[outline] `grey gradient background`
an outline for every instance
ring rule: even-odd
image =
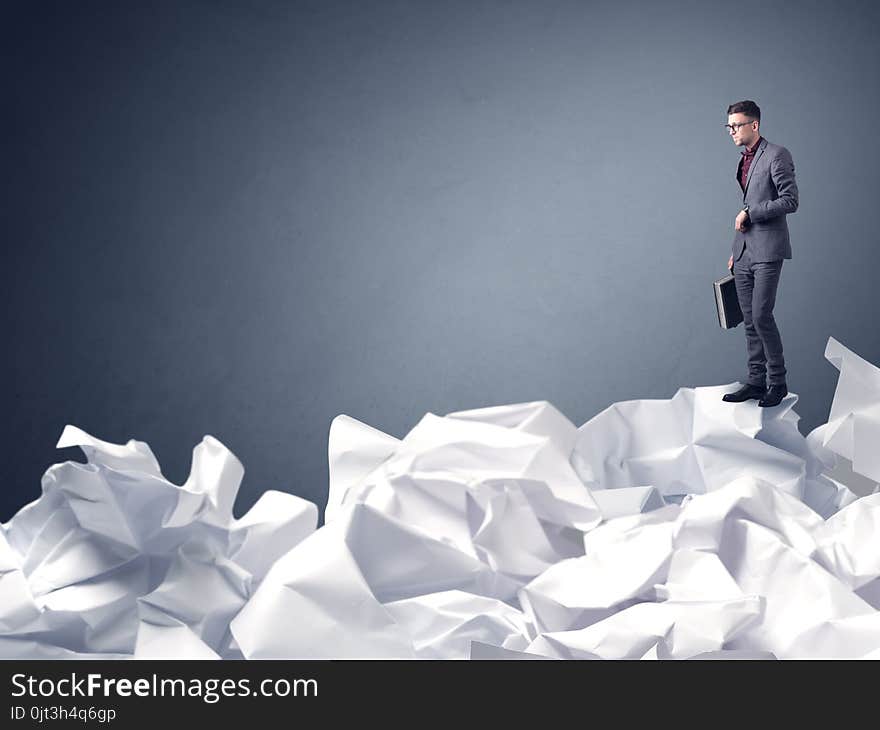
[[[168,478],[180,484],[188,474],[192,449],[206,433],[221,439],[247,469],[235,511],[241,513],[267,488],[286,490],[325,504],[327,431],[332,418],[342,412],[401,437],[425,414],[546,398],[578,425],[617,400],[671,397],[679,387],[729,383],[746,375],[743,329],[721,333],[715,320],[709,283],[724,273],[740,194],[733,177],[739,153],[722,129],[729,102],[755,98],[764,110],[763,135],[792,150],[802,206],[790,219],[794,259],[785,263],[776,310],[803,433],[826,420],[837,373],[822,355],[829,334],[874,363],[880,363],[876,279],[880,254],[874,220],[880,191],[878,7],[869,3],[665,2],[320,2],[218,2],[13,4],[4,21],[3,213],[6,257],[2,518],[36,497],[45,467],[82,454],[53,447],[66,422],[112,442],[148,441]]]

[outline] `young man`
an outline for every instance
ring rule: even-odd
[[[748,374],[746,385],[737,391],[723,395],[723,401],[734,402],[757,399],[762,407],[777,406],[788,393],[782,343],[773,312],[783,260],[792,258],[786,215],[798,209],[798,192],[791,153],[784,147],[769,142],[760,135],[760,109],[754,101],[746,100],[730,105],[726,127],[735,145],[745,147],[737,168],[736,177],[743,193],[743,205],[734,222],[735,233],[729,267],[733,273],[739,302],[743,315],[748,355]]]

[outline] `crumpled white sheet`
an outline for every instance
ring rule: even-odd
[[[65,427],[57,447],[80,446],[89,463],[67,462],[51,466],[42,478],[43,496],[20,510],[0,532],[0,657],[65,658],[111,656],[212,658],[240,656],[228,626],[272,564],[315,529],[318,515],[316,505],[290,494],[268,490],[241,520],[232,519],[232,506],[243,475],[243,466],[219,441],[207,435],[194,450],[190,478],[180,487],[165,480],[147,444],[132,440],[122,446],[101,441],[72,426]]]
[[[182,487],[167,482],[146,443],[109,444],[67,425],[57,446],[81,446],[89,464],[57,463],[43,477],[43,494],[0,529],[0,657],[393,658],[505,658],[755,659],[880,656],[880,459],[880,371],[831,338],[825,356],[841,371],[829,421],[805,438],[798,432],[793,393],[777,408],[722,403],[721,394],[735,386],[681,389],[670,399],[615,403],[578,429],[548,402],[524,403],[425,417],[401,440],[343,415],[332,421],[329,437],[329,501],[319,530],[316,505],[286,493],[267,491],[241,520],[231,512],[244,468],[222,444],[208,435],[194,450],[191,475]]]

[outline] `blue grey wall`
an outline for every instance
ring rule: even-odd
[[[169,2],[134,9],[115,2],[21,3],[4,19],[4,227],[6,256],[2,519],[36,496],[44,468],[80,452],[53,448],[66,422],[113,442],[148,441],[171,480],[184,481],[194,446],[207,433],[223,441],[246,465],[239,514],[266,488],[285,489],[323,504],[326,497],[326,445],[330,420],[342,412],[401,437],[426,413],[547,398],[579,425],[616,400],[671,397],[679,386],[725,384],[746,375],[743,329],[722,333],[715,319],[709,284],[724,273],[740,194],[733,175],[740,154],[722,129],[728,103],[750,97],[762,105],[764,136],[792,150],[801,194],[801,209],[790,219],[794,259],[785,263],[776,310],[803,433],[826,420],[837,373],[822,357],[828,335],[880,364],[876,283],[880,254],[875,218],[880,187],[878,6],[869,3],[675,2],[329,2]]]

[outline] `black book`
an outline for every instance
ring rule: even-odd
[[[733,275],[730,274],[714,282],[714,289],[718,318],[720,327],[724,329],[730,329],[735,327],[744,320],[739,304]]]

